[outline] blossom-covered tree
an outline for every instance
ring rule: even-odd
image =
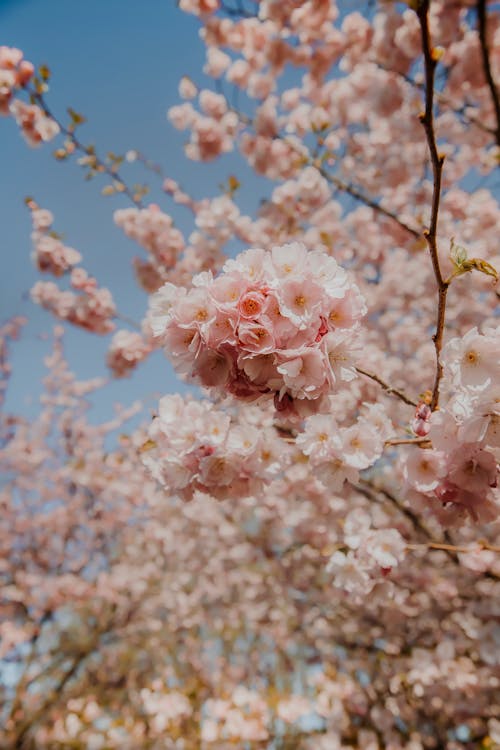
[[[60,320],[103,336],[112,333],[107,360],[112,375],[124,378],[158,348],[166,354],[181,379],[201,387],[196,395],[165,394],[139,428],[126,423],[145,406],[123,407],[111,421],[94,425],[87,415],[88,397],[103,382],[78,380],[65,361],[60,324],[56,327],[38,419],[2,414],[1,633],[1,740],[3,748],[210,748],[398,749],[500,747],[498,595],[499,591],[500,327],[498,323],[499,209],[494,189],[500,154],[500,13],[484,0],[415,0],[405,3],[357,3],[326,0],[179,0],[179,10],[194,15],[207,51],[203,77],[179,80],[181,103],[168,110],[171,125],[187,132],[186,156],[205,163],[232,151],[266,181],[267,190],[254,216],[238,203],[239,178],[232,176],[212,197],[194,196],[177,175],[164,175],[160,202],[148,204],[146,187],[126,182],[126,161],[160,169],[137,151],[103,157],[80,136],[83,117],[71,109],[68,124],[49,107],[47,67],[35,68],[18,49],[0,47],[0,112],[15,119],[30,146],[61,138],[54,155],[62,161],[76,158],[89,177],[104,176],[104,194],[119,194],[130,203],[114,212],[115,224],[145,252],[133,262],[137,281],[147,295],[142,322],[126,327],[109,290],[84,268],[82,256],[55,232],[52,212],[27,199],[33,225],[33,261],[52,281],[37,281],[31,297]],[[3,328],[0,351],[3,394],[9,375],[8,346],[23,324],[13,319]],[[187,238],[175,225],[181,205],[192,214],[193,230]]]

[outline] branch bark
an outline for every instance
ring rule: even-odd
[[[358,367],[355,367],[356,371],[361,374],[373,380],[379,384],[389,395],[394,395],[407,404],[415,407],[418,405],[417,402],[408,397],[404,392],[391,386],[375,374]]]
[[[438,288],[438,306],[436,326],[436,331],[433,337],[436,359],[436,369],[430,409],[435,410],[439,404],[439,391],[443,370],[441,360],[441,351],[445,321],[447,293],[449,284],[443,277],[439,261],[437,242],[437,231],[444,155],[438,152],[434,124],[434,94],[435,72],[437,61],[432,45],[429,27],[429,12],[430,0],[419,0],[416,11],[420,24],[425,73],[425,110],[419,117],[425,131],[433,173],[433,190],[431,212],[429,227],[424,233],[431,257],[435,277]]]
[[[497,146],[500,148],[500,99],[498,89],[494,80],[489,57],[489,50],[487,38],[487,23],[486,0],[477,0],[478,31],[481,51],[483,69],[495,113],[496,121],[496,126],[494,133]]]

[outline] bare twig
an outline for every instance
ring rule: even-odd
[[[312,160],[311,165],[317,168],[322,176],[339,190],[346,193],[358,201],[366,205],[386,217],[397,223],[401,228],[414,237],[420,239],[421,233],[416,229],[407,224],[403,221],[393,212],[387,209],[354,186],[347,183],[336,176],[331,174],[322,167],[318,167],[316,163]]]
[[[378,496],[382,495],[386,499],[410,522],[414,529],[428,540],[432,540],[432,535],[430,531],[425,525],[418,515],[411,509],[407,507],[389,491],[373,484],[370,480],[360,479],[359,484],[354,486],[356,490],[360,492],[370,499],[381,502]],[[453,557],[448,550],[449,555],[455,563],[459,561],[455,554]]]
[[[462,551],[472,551],[470,547],[462,549],[453,544],[448,530],[444,532],[444,542],[434,542],[432,533],[418,515],[410,508],[406,506],[394,495],[386,489],[373,484],[370,480],[360,479],[358,484],[353,486],[356,490],[370,499],[375,501],[380,502],[380,495],[387,499],[396,509],[410,521],[414,529],[427,539],[424,547],[442,550],[454,564],[460,565],[460,561],[457,552]],[[485,540],[478,541],[482,548],[497,552],[499,549]],[[499,576],[492,571],[486,571],[483,576],[494,581],[499,581]]]
[[[58,126],[62,134],[68,138],[76,150],[87,157],[92,157],[97,171],[110,177],[115,184],[118,183],[120,187],[120,192],[126,195],[137,208],[142,208],[142,202],[127,185],[117,171],[112,169],[106,162],[101,159],[79,140],[72,129],[66,127],[52,112],[49,108],[42,94],[34,90],[27,88],[33,100],[41,108],[45,115],[54,121]]]
[[[420,23],[425,72],[425,111],[419,116],[424,127],[431,159],[433,175],[433,191],[431,213],[429,228],[423,232],[429,248],[435,277],[438,287],[438,306],[436,328],[433,338],[436,356],[436,371],[431,402],[431,409],[435,410],[439,403],[439,391],[443,370],[440,356],[445,322],[446,304],[447,293],[449,284],[444,280],[440,267],[437,244],[437,230],[441,188],[441,184],[444,155],[438,153],[434,124],[434,84],[437,61],[431,42],[428,16],[430,0],[418,0],[416,12]]]
[[[324,178],[338,190],[349,195],[357,201],[369,207],[378,213],[395,222],[405,231],[416,239],[420,239],[421,235],[420,231],[409,225],[399,218],[397,214],[384,207],[378,202],[366,194],[357,187],[344,181],[337,176],[332,174],[319,164],[317,159],[312,155],[308,151],[307,156],[301,151],[293,141],[284,134],[278,133],[273,136],[273,139],[281,141],[285,143],[302,158],[304,158],[304,165],[315,167]],[[216,81],[216,91],[225,97],[228,109],[237,115],[241,123],[247,126],[254,126],[253,120],[247,115],[230,104],[220,81]]]
[[[417,402],[408,397],[404,392],[391,386],[375,374],[365,370],[359,367],[355,367],[356,371],[361,374],[373,380],[379,384],[388,394],[393,395],[397,397],[405,403],[412,406],[417,406]]]
[[[451,99],[447,95],[440,91],[434,91],[434,98],[439,104],[448,109],[460,118],[465,124],[474,126],[484,132],[494,136],[496,130],[487,126],[477,117],[471,114],[467,109],[468,105],[466,101],[462,106],[457,107]],[[386,73],[395,74],[415,89],[422,91],[426,85],[413,79],[411,76],[400,71],[390,69],[378,62],[376,66]]]
[[[480,44],[483,69],[487,84],[489,89],[492,102],[495,111],[496,125],[494,132],[496,143],[500,148],[500,100],[498,90],[494,80],[491,68],[487,36],[487,23],[486,0],[477,0],[478,31]]]
[[[424,437],[419,437],[415,438],[398,438],[390,439],[385,441],[385,446],[412,445],[416,445],[422,448],[432,448],[432,442],[428,438]]]
[[[407,548],[412,550],[427,549],[431,549],[445,551],[452,551],[456,553],[467,553],[484,550],[491,551],[495,553],[500,553],[500,546],[493,545],[481,540],[475,543],[474,546],[468,545],[457,546],[457,545],[435,542],[429,542],[422,544],[407,544]]]

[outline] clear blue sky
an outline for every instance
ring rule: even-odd
[[[225,157],[212,165],[195,164],[185,159],[181,150],[186,134],[175,132],[166,119],[166,109],[178,101],[177,84],[184,73],[200,82],[205,50],[198,36],[198,20],[179,11],[174,0],[87,0],[78,3],[65,0],[0,0],[0,44],[22,48],[26,58],[36,64],[47,63],[53,73],[48,101],[54,113],[64,115],[67,105],[84,114],[88,121],[79,132],[84,143],[94,143],[101,155],[111,150],[120,154],[134,147],[161,164],[166,172],[187,187],[197,197],[217,194],[217,185],[238,169],[233,156]],[[30,287],[40,277],[31,263],[30,216],[22,201],[27,194],[55,214],[55,229],[64,234],[67,243],[83,253],[85,267],[111,289],[121,312],[139,321],[146,306],[146,298],[133,281],[131,259],[142,252],[113,225],[112,210],[128,204],[124,197],[101,197],[102,181],[85,182],[80,168],[74,163],[57,163],[52,156],[52,143],[33,150],[24,143],[13,120],[0,118],[0,219],[2,230],[0,244],[3,266],[0,285],[0,320],[22,313],[31,319],[22,343],[15,347],[13,362],[15,370],[7,406],[26,412],[33,410],[28,400],[38,394],[43,369],[41,362],[48,345],[39,336],[52,328],[53,318],[32,304],[27,297]],[[112,401],[121,400],[126,402],[149,393],[177,390],[179,386],[166,359],[157,353],[130,380],[117,382],[96,399],[100,414],[107,416]],[[105,373],[103,361],[109,339],[93,336],[71,328],[66,340],[70,363],[83,378]],[[178,211],[157,188],[150,197],[173,215],[177,224],[188,234],[192,227],[188,215]],[[254,184],[247,177],[242,197],[250,209],[258,202]],[[154,186],[155,176],[147,176],[133,167],[123,172],[132,182],[146,179]]]

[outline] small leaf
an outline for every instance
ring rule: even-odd
[[[240,186],[241,184],[238,179],[234,175],[230,175],[228,179],[228,185],[230,193],[234,193]]]
[[[462,265],[464,272],[476,270],[486,275],[493,277],[498,282],[498,273],[494,267],[489,263],[482,259],[475,258],[470,260],[466,260]]]
[[[156,442],[150,439],[149,439],[139,447],[138,451],[139,453],[143,453],[148,451],[151,450],[157,446]]]
[[[432,49],[431,56],[432,54],[432,59],[436,62],[440,61],[443,58],[445,51],[444,47],[438,46],[437,46]]]
[[[468,256],[467,250],[463,247],[454,243],[454,239],[453,237],[450,244],[450,257],[452,261],[455,266],[462,266],[465,261],[467,260]]]
[[[40,76],[43,81],[47,81],[50,79],[51,73],[50,69],[49,68],[46,64],[41,64],[38,69],[38,72]]]
[[[67,111],[72,121],[75,125],[79,125],[85,122],[86,122],[86,118],[82,115],[74,110],[70,107],[69,108],[68,106]]]

